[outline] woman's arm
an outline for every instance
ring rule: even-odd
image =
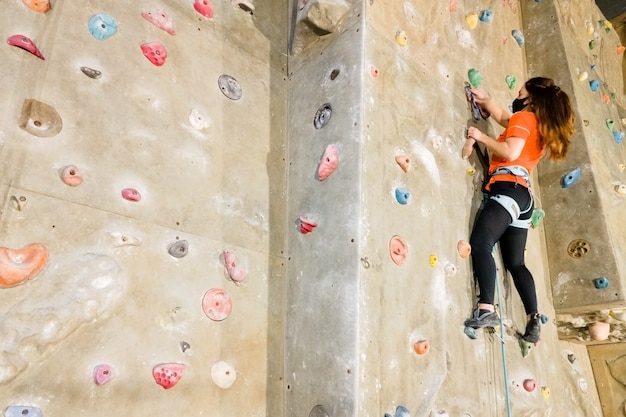
[[[502,126],[507,128],[511,115],[507,110],[498,105],[495,101],[485,94],[479,90],[472,88],[471,91],[474,96],[474,100],[479,107],[485,111],[489,112],[496,122]]]
[[[525,141],[523,138],[515,137],[509,137],[503,142],[499,142],[485,134],[474,126],[468,128],[467,137],[473,139],[480,143],[484,144],[486,148],[498,157],[510,161],[514,161],[519,157],[525,145]]]

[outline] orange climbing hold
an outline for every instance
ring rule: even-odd
[[[617,48],[617,51],[616,51],[618,55],[622,55],[626,49],[626,47],[625,47],[621,45]]]
[[[48,251],[44,246],[38,243],[34,243],[21,249],[12,249],[4,247],[0,247],[0,288],[7,288],[16,286],[36,276],[45,266],[48,260]]]
[[[428,352],[429,347],[429,343],[427,340],[424,340],[414,343],[413,348],[415,352],[419,355],[423,355]]]
[[[395,157],[395,160],[404,172],[407,173],[410,171],[411,163],[411,158],[405,155],[399,155]]]
[[[396,235],[391,238],[389,245],[389,250],[392,260],[396,265],[400,266],[404,265],[408,257],[408,247],[405,241],[399,236]]]
[[[457,249],[460,256],[464,259],[468,258],[471,252],[471,246],[468,242],[464,240],[460,240],[457,244]]]
[[[48,12],[51,8],[51,5],[49,0],[23,0],[24,3],[27,7],[36,12],[44,14]]]
[[[450,0],[449,4],[449,8],[450,12],[452,12],[456,11],[457,5],[457,0]]]

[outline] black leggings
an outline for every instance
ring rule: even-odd
[[[470,241],[474,274],[479,286],[479,303],[494,304],[494,297],[496,274],[496,267],[493,255],[493,246],[500,241],[500,249],[504,267],[510,272],[525,309],[526,315],[538,312],[537,300],[534,279],[524,262],[524,254],[528,230],[510,226],[513,220],[507,210],[500,204],[492,199],[487,199],[475,222]],[[530,190],[518,184],[507,182],[497,182],[492,184],[489,196],[496,194],[506,195],[515,199],[523,212],[531,203]],[[532,207],[528,212],[519,216],[523,219],[529,219],[532,214]]]

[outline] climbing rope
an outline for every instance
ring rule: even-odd
[[[510,396],[508,378],[508,372],[506,356],[506,346],[504,336],[504,327],[502,305],[501,293],[500,289],[500,285],[498,277],[496,275],[496,291],[498,299],[498,309],[500,324],[500,337],[499,337],[501,345],[502,358],[503,376],[505,392],[505,398],[507,414],[507,417],[511,417],[512,415],[511,411]]]

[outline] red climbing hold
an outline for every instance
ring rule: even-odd
[[[320,181],[324,181],[335,170],[338,165],[339,161],[339,157],[337,148],[334,144],[330,144],[326,148],[319,166],[318,169],[318,177]]]
[[[132,188],[126,188],[121,191],[122,196],[125,200],[129,201],[134,202],[139,202],[141,199],[141,194],[136,189]]]
[[[141,45],[141,49],[144,55],[150,62],[156,66],[162,66],[165,62],[167,58],[167,51],[164,45],[158,42],[152,42],[150,43],[145,43]]]
[[[310,219],[305,215],[303,215],[299,217],[298,221],[298,225],[299,231],[303,234],[307,234],[311,232],[317,227],[317,223],[314,221]]]
[[[39,58],[45,61],[44,57],[35,44],[31,39],[23,35],[16,34],[8,38],[7,42],[9,45],[18,47],[27,51]]]
[[[178,383],[182,376],[182,374],[186,367],[184,364],[178,363],[163,363],[155,366],[152,371],[153,377],[156,383],[160,385],[165,389],[169,389],[173,387]]]
[[[212,18],[213,16],[213,9],[211,4],[209,0],[195,0],[194,7],[195,10],[200,14],[206,18]]]

